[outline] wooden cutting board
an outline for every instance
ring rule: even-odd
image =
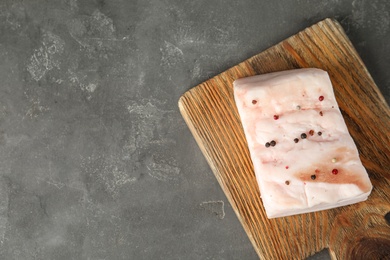
[[[203,83],[186,92],[179,100],[179,108],[187,124],[244,228],[257,253],[261,259],[303,259],[327,247],[333,259],[390,259],[390,109],[342,28],[335,20],[327,19],[316,24]],[[374,188],[368,200],[358,204],[325,211],[274,219],[267,218],[262,204],[243,130],[233,97],[232,82],[238,78],[271,72],[304,67],[315,67],[328,71],[334,87],[336,97],[349,130],[359,149],[362,161],[368,172]]]

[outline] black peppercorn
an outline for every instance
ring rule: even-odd
[[[268,147],[266,148],[270,147],[270,143],[268,141],[265,145],[265,147]]]
[[[301,136],[302,139],[304,139],[308,136],[304,133],[302,133]]]
[[[316,175],[311,175],[311,179],[314,180],[316,179]]]
[[[298,137],[297,139],[296,137],[294,140],[295,143],[298,143],[299,141]]]
[[[322,132],[318,132],[318,135],[321,136],[322,134]]]
[[[276,143],[273,139],[270,143],[270,145],[274,147],[276,144]]]

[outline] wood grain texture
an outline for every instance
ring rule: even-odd
[[[384,99],[350,41],[337,21],[327,19],[316,24],[186,92],[179,100],[179,108],[187,124],[250,239],[260,259],[303,259],[325,248],[329,248],[332,258],[337,259],[386,259],[390,254],[390,223],[386,221],[385,216],[390,210],[390,110]],[[262,204],[241,122],[234,102],[232,84],[235,79],[264,73],[306,67],[321,68],[329,73],[339,105],[349,130],[357,145],[362,161],[368,172],[374,187],[372,194],[366,202],[330,210],[275,219],[267,218]]]

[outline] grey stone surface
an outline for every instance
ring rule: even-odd
[[[387,100],[390,101],[390,64],[388,43],[390,39],[390,2],[386,0],[346,0],[316,1],[302,0],[260,1],[118,0],[60,0],[46,1],[0,0],[0,259],[257,259],[255,252],[177,109],[178,98],[188,89],[326,17],[334,17],[340,21]],[[313,259],[329,259],[325,251]]]

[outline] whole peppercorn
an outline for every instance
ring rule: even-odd
[[[307,137],[306,133],[302,133],[301,136],[302,139],[308,138]]]
[[[311,179],[314,180],[316,179],[316,175],[311,175]]]
[[[298,137],[297,139],[296,137],[294,140],[295,143],[298,143],[299,141]]]
[[[270,143],[270,144],[273,148],[276,144],[276,143],[273,139]]]

